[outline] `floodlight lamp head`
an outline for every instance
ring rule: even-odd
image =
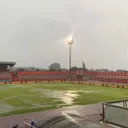
[[[67,38],[67,44],[72,45],[73,43],[73,36],[71,36]]]

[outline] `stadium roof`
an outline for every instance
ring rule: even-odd
[[[13,66],[17,63],[15,62],[8,62],[0,61],[0,65],[6,65]]]

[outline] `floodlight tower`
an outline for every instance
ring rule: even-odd
[[[74,42],[73,41],[73,36],[72,36],[67,39],[67,43],[69,46],[69,77],[70,83],[72,78],[71,75],[71,66],[72,54],[72,46]]]

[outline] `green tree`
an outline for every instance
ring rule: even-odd
[[[49,70],[52,71],[57,71],[61,69],[61,67],[59,63],[53,63],[49,66]]]

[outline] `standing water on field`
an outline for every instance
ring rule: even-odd
[[[40,89],[36,89],[34,90],[30,90],[33,91],[38,91],[46,96],[59,99],[64,102],[64,103],[68,105],[72,105],[73,103],[74,98],[78,97],[79,95],[78,96],[77,91],[60,91],[54,90]]]

